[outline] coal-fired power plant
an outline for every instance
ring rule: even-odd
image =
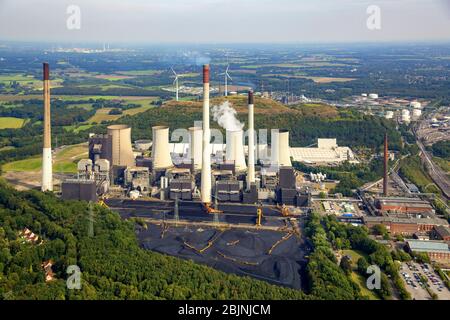
[[[259,146],[255,126],[255,98],[252,91],[248,91],[248,131],[243,130],[244,125],[235,117],[236,111],[227,102],[226,107],[216,106],[210,110],[210,65],[204,65],[203,70],[203,103],[202,126],[195,126],[183,131],[183,142],[170,143],[170,127],[158,125],[152,127],[152,140],[138,140],[132,145],[132,128],[126,125],[110,125],[106,134],[91,134],[89,138],[89,158],[80,160],[76,178],[65,181],[62,186],[63,198],[91,201],[99,197],[116,201],[111,204],[135,205],[151,213],[155,206],[165,212],[173,203],[181,213],[185,206],[197,212],[217,215],[223,205],[234,214],[254,212],[262,206],[280,208],[302,206],[309,203],[306,191],[301,192],[297,187],[295,171],[292,167],[288,130],[272,129],[271,145],[261,142]],[[215,130],[213,142],[210,126],[210,111],[214,114],[214,119],[223,130]],[[226,139],[225,144],[215,136],[221,132],[225,133]],[[217,116],[217,109],[223,110],[223,114]],[[263,223],[264,219],[260,216],[258,222]],[[271,157],[266,154],[271,149]],[[248,149],[244,144],[248,140]]]
[[[201,176],[201,199],[203,203],[211,203],[212,199],[211,196],[211,192],[212,188],[211,183],[212,178],[211,173],[211,148],[210,143],[211,139],[210,128],[210,82],[210,65],[204,65],[203,68],[203,156]]]
[[[44,128],[43,143],[43,150],[42,173],[42,184],[41,188],[43,192],[49,191],[53,191],[52,159],[51,138],[51,121],[50,98],[50,72],[48,63],[43,63],[43,89],[44,111],[44,119],[43,124]]]

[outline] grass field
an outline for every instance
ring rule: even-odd
[[[434,157],[433,160],[435,162],[445,171],[448,173],[446,174],[450,174],[450,161],[447,160],[442,158],[436,157]]]
[[[339,253],[343,256],[347,255],[351,257],[351,259],[353,267],[353,271],[351,275],[352,280],[359,286],[362,294],[366,297],[371,300],[379,300],[379,297],[372,291],[367,288],[366,283],[366,279],[362,276],[356,272],[357,265],[357,261],[362,257],[365,255],[363,253],[353,250],[343,250]]]
[[[127,110],[124,111],[122,115],[110,115],[109,112],[113,109],[109,108],[105,108],[97,110],[96,114],[87,121],[87,124],[100,123],[104,121],[115,121],[119,119],[124,116],[128,115],[132,116],[146,111],[154,107],[150,105],[150,104],[144,101],[133,101],[133,103],[140,104],[142,105],[140,107]]]
[[[54,156],[53,171],[56,173],[77,173],[77,162],[81,159],[87,157],[88,153],[88,149],[86,143],[81,145],[70,146],[58,152]],[[40,171],[42,166],[42,157],[34,157],[27,159],[8,163],[2,166],[2,172],[33,172]]]
[[[17,129],[22,127],[27,121],[27,119],[23,119],[11,117],[0,117],[0,129]]]

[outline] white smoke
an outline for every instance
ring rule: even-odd
[[[244,128],[244,124],[239,121],[236,116],[237,114],[236,110],[232,107],[228,101],[227,101],[220,105],[213,106],[212,111],[213,115],[213,119],[223,128],[228,131],[239,131]]]

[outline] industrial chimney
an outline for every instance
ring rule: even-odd
[[[252,183],[255,183],[256,180],[255,175],[255,142],[254,119],[254,96],[252,91],[249,91],[248,96],[248,106],[249,110],[248,121],[249,125],[248,136],[248,167],[247,186],[248,191]]]
[[[201,181],[201,199],[203,203],[211,203],[211,188],[212,190],[211,181],[211,157],[210,142],[211,138],[210,129],[210,109],[209,94],[210,86],[209,82],[210,78],[210,69],[209,65],[203,65],[203,93],[204,97],[203,106],[203,141],[202,145],[203,155]]]
[[[383,189],[383,194],[386,198],[388,195],[388,180],[389,160],[388,141],[388,136],[386,132],[384,140],[384,170]]]
[[[171,158],[169,144],[169,127],[161,126],[157,126],[152,128],[153,132],[153,145],[152,150],[153,168],[157,170],[166,169],[172,167],[173,163]]]
[[[227,131],[226,135],[227,140],[226,147],[226,161],[234,161],[236,171],[241,172],[247,170],[247,166],[245,160],[245,153],[243,143],[243,130],[236,131]]]
[[[202,168],[202,144],[203,132],[202,128],[196,127],[192,127],[190,128],[189,129],[190,138],[189,145],[189,152],[188,156],[189,158],[192,162],[195,170],[201,170]]]
[[[131,167],[135,166],[135,161],[133,152],[132,148],[131,137],[131,127],[124,125],[112,125],[107,128],[108,134],[111,138],[111,166]]]
[[[44,132],[43,155],[42,178],[42,184],[41,188],[43,192],[49,191],[53,191],[52,159],[51,138],[51,124],[50,101],[50,91],[49,68],[49,64],[44,62],[43,67],[43,84],[44,112]]]

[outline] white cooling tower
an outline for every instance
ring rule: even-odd
[[[279,165],[280,156],[279,153],[279,130],[277,129],[272,129],[271,132],[271,165],[274,166],[278,167]]]
[[[289,131],[285,130],[280,130],[279,135],[279,162],[280,166],[285,166],[292,167],[290,152],[289,135]]]
[[[189,144],[189,150],[188,157],[193,161],[194,169],[197,170],[201,170],[202,168],[202,151],[203,141],[202,143],[203,135],[203,130],[200,128],[196,127],[192,127],[190,128],[189,129],[189,135],[190,139]]]
[[[157,126],[152,128],[153,132],[153,143],[152,152],[153,168],[157,170],[166,169],[172,167],[173,163],[170,155],[169,140],[169,127],[161,126]]]
[[[292,166],[290,154],[289,135],[289,131],[283,130],[273,129],[271,132],[271,162],[272,166],[280,167],[283,166]]]
[[[245,154],[243,142],[243,130],[237,131],[227,131],[226,153],[226,157],[227,161],[234,161],[235,163],[236,171],[243,171],[247,170],[247,167],[245,159]]]
[[[111,159],[112,161],[111,166],[117,166],[130,167],[135,166],[135,161],[132,147],[131,136],[131,127],[124,125],[113,125],[108,127],[108,135],[111,136],[112,151],[112,155]]]

